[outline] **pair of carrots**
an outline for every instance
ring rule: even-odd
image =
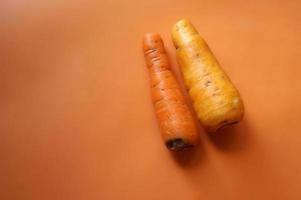
[[[229,78],[221,68],[218,62],[206,43],[194,27],[189,21],[184,19],[176,23],[172,30],[172,39],[177,52],[177,56],[185,84],[197,115],[204,129],[209,132],[215,132],[225,126],[239,122],[243,117],[244,109],[242,101],[239,93]],[[144,36],[143,45],[144,54],[150,77],[152,99],[157,119],[167,148],[174,151],[178,151],[188,147],[195,146],[198,142],[199,136],[193,116],[183,95],[172,71],[171,70],[163,42],[159,34],[149,33]]]

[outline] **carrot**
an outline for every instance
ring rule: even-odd
[[[149,73],[151,86],[151,94],[155,112],[163,138],[168,149],[176,151],[198,144],[198,138],[199,138],[195,122],[192,113],[191,113],[182,93],[179,85],[175,78],[175,77],[170,68],[167,55],[161,37],[157,34],[149,33],[144,36],[143,47],[144,54]]]
[[[188,90],[193,103],[194,108],[203,127],[209,132],[214,132],[225,126],[239,122],[243,118],[244,108],[242,100],[238,91],[229,78],[222,69],[220,65],[206,43],[191,23],[187,20],[184,19],[177,22],[172,29],[172,37],[174,45],[177,50],[177,57],[183,76],[185,84]]]

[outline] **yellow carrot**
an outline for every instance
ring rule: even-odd
[[[204,128],[209,132],[214,132],[222,127],[239,122],[243,118],[244,108],[242,100],[238,91],[229,78],[222,69],[220,65],[204,40],[198,33],[192,24],[187,20],[184,19],[177,22],[172,29],[172,38],[177,51],[178,61],[182,71],[185,83],[199,119]]]

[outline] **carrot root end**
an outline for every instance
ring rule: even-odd
[[[169,150],[174,151],[180,151],[186,148],[191,147],[193,146],[189,144],[186,143],[186,141],[185,143],[183,139],[179,138],[174,138],[176,139],[172,139],[166,142],[166,145]]]

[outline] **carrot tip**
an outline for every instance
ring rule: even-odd
[[[164,45],[162,39],[160,35],[156,33],[148,33],[144,35],[143,42],[143,47],[144,53],[145,53],[151,49],[156,49],[160,52],[164,52]]]
[[[183,141],[183,139],[179,138],[175,138],[177,139],[172,139],[166,142],[166,145],[169,150],[176,151],[180,151],[186,148],[191,147],[193,146],[189,144],[188,144]]]

